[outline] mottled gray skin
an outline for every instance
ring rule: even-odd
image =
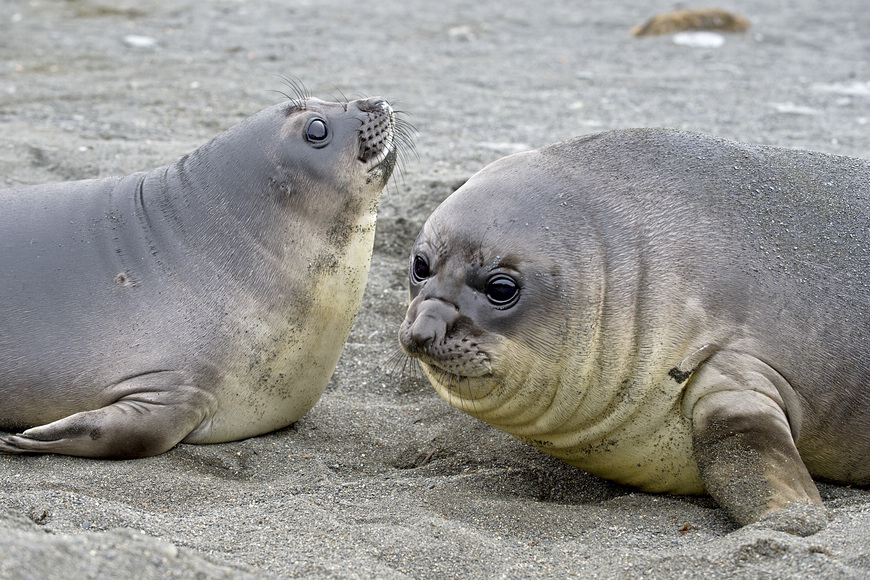
[[[845,484],[870,485],[870,164],[863,160],[739,143],[672,130],[644,129],[600,133],[501,159],[475,175],[431,214],[411,254],[410,305],[398,337],[405,352],[419,359],[436,390],[451,404],[586,471],[651,492],[710,493],[738,523],[764,525],[805,535],[822,529],[828,521],[812,476]]]
[[[304,98],[271,107],[237,125],[170,166],[128,176],[1,190],[0,204],[0,429],[25,431],[0,437],[0,453],[46,452],[95,457],[140,457],[162,453],[179,442],[210,443],[239,439],[281,428],[298,419],[316,403],[333,371],[359,306],[369,267],[378,199],[395,163],[392,108],[381,98],[340,104]]]

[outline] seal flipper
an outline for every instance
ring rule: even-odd
[[[188,385],[166,385],[165,381],[175,373],[158,372],[145,375],[152,379],[158,374],[163,385],[159,389],[130,392],[109,405],[98,409],[77,413],[51,423],[29,429],[19,434],[0,437],[0,452],[10,454],[35,453],[52,453],[95,458],[136,458],[156,455],[171,449],[214,412],[215,397],[202,389]],[[139,383],[140,376],[132,381]]]
[[[691,401],[689,409],[693,427],[693,454],[707,490],[727,513],[741,525],[754,524],[803,536],[818,532],[827,525],[826,514],[818,491],[798,452],[793,431],[779,393],[783,386],[775,383],[786,381],[774,370],[751,356],[730,352],[715,355],[693,376],[686,394]]]

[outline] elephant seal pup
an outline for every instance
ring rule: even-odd
[[[826,526],[827,519],[811,474],[830,481],[864,485],[870,480],[870,163],[856,159],[744,144],[679,131],[644,129],[596,134],[498,160],[471,178],[431,215],[413,247],[410,265],[410,305],[398,336],[404,352],[418,360],[438,393],[452,405],[588,472],[651,492],[694,494],[709,492],[740,525],[764,520],[763,526],[808,535]]]
[[[0,437],[0,451],[7,453],[44,452],[93,457],[142,457],[162,453],[180,442],[213,444],[267,433],[296,421],[317,402],[332,374],[360,304],[370,264],[378,200],[396,162],[397,124],[386,100],[373,98],[340,104],[302,97],[265,109],[169,166],[128,176],[1,190],[0,200],[0,428],[6,431],[32,427],[19,434]]]

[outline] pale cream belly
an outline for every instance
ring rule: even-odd
[[[654,493],[666,492],[678,494],[701,494],[706,492],[695,460],[692,453],[691,424],[678,413],[671,414],[655,429],[647,429],[645,425],[629,423],[611,432],[596,441],[582,441],[584,433],[571,434],[547,441],[545,445],[522,438],[540,449],[572,465],[598,476]]]
[[[374,231],[374,223],[370,227],[360,228],[361,232],[349,245],[340,266],[332,273],[323,277],[314,289],[309,308],[304,317],[283,329],[252,327],[248,334],[264,337],[252,342],[256,345],[243,347],[248,352],[240,352],[236,363],[223,377],[223,384],[217,395],[218,410],[183,440],[188,443],[212,443],[255,436],[287,426],[300,418],[312,408],[323,394],[340,356],[356,315],[368,275]],[[294,318],[291,312],[286,320]]]

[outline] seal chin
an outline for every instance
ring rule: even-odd
[[[498,382],[492,372],[480,373],[474,373],[468,369],[464,369],[458,372],[445,369],[441,366],[426,362],[425,358],[420,358],[423,370],[440,396],[452,405],[474,415],[482,400],[493,400],[493,392],[498,386]]]
[[[376,157],[366,163],[367,182],[371,182],[379,180],[385,182],[389,179],[396,165],[398,156],[397,147],[391,146]]]

